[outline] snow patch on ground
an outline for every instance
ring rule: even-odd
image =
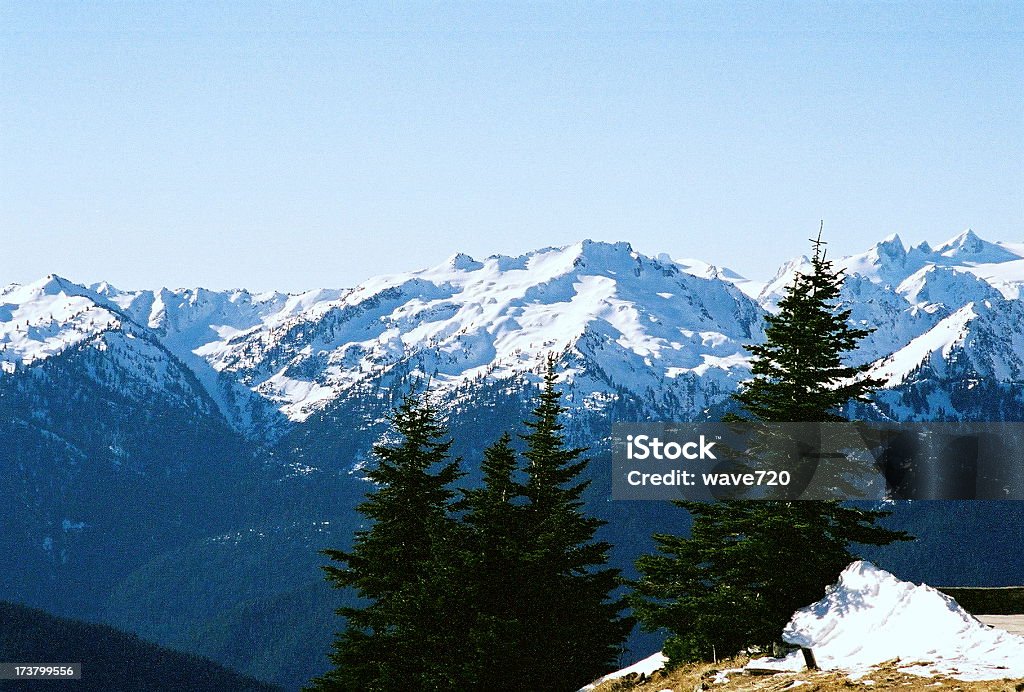
[[[577,692],[589,692],[605,682],[634,674],[649,676],[654,672],[664,667],[668,660],[660,651],[628,667],[609,674],[581,688]]]
[[[767,657],[750,660],[744,668],[748,670],[765,671],[772,671],[780,673],[793,672],[799,672],[805,670],[806,666],[803,654],[799,651],[795,651],[782,658],[775,658]]]

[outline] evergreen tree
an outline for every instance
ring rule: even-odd
[[[463,607],[465,599],[457,585],[464,565],[463,532],[453,515],[456,493],[450,486],[461,477],[457,460],[450,459],[446,431],[429,400],[411,395],[405,397],[392,416],[393,428],[400,438],[396,444],[379,444],[373,449],[378,463],[366,475],[377,487],[358,508],[372,523],[368,529],[357,531],[351,551],[327,550],[322,552],[339,565],[324,566],[328,579],[335,587],[352,589],[367,603],[361,607],[345,607],[337,610],[346,620],[346,629],[337,636],[330,658],[336,667],[313,681],[312,690],[464,690],[459,654],[464,641]]]
[[[353,589],[367,604],[338,610],[347,621],[330,654],[335,668],[312,682],[312,690],[467,690],[471,689],[540,691],[574,689],[600,675],[614,662],[632,623],[621,617],[622,602],[611,597],[619,582],[617,570],[606,569],[608,544],[593,539],[602,521],[584,515],[582,496],[589,482],[578,480],[586,466],[583,448],[567,448],[559,419],[564,412],[555,385],[554,361],[550,359],[542,388],[525,436],[524,469],[507,433],[484,452],[482,487],[465,489],[459,502],[451,486],[462,476],[449,456],[450,442],[430,403],[409,395],[391,418],[400,442],[374,447],[378,465],[367,473],[377,488],[359,508],[373,525],[357,533],[352,551],[324,550],[337,564],[324,567],[333,586]]]
[[[585,515],[582,496],[589,482],[578,479],[588,463],[582,456],[586,449],[567,447],[560,418],[565,411],[556,388],[554,358],[549,358],[542,389],[530,420],[525,423],[530,432],[525,436],[526,481],[521,490],[525,502],[522,511],[525,540],[521,554],[516,587],[523,637],[520,641],[518,690],[573,690],[607,671],[614,662],[632,623],[619,615],[624,604],[611,596],[619,582],[618,570],[600,567],[607,564],[609,543],[594,540],[597,529],[605,522]]]
[[[672,663],[734,654],[749,645],[766,645],[776,640],[794,610],[821,598],[824,589],[854,557],[850,544],[886,545],[909,536],[876,525],[888,513],[826,502],[765,502],[732,500],[711,504],[676,502],[691,513],[693,520],[690,537],[655,534],[658,553],[641,557],[636,564],[641,576],[628,600],[646,629],[670,631],[664,650]],[[758,422],[825,422],[842,420],[842,407],[854,400],[861,400],[878,383],[861,375],[865,368],[846,365],[842,359],[869,331],[848,326],[849,310],[835,309],[843,277],[827,260],[819,230],[809,274],[798,274],[779,305],[779,313],[769,317],[765,343],[748,347],[753,355],[753,378],[734,398]]]
[[[498,690],[519,690],[523,664],[521,642],[529,637],[521,622],[523,614],[529,606],[522,597],[522,588],[526,581],[524,554],[527,538],[524,529],[525,508],[522,503],[523,486],[514,479],[518,469],[518,460],[509,433],[504,433],[495,444],[485,450],[481,468],[483,476],[483,487],[464,490],[465,523],[469,529],[467,557],[466,584],[467,607],[473,612],[465,655],[467,662],[467,676],[477,689]]]
[[[850,309],[836,309],[835,302],[839,298],[844,272],[834,270],[832,262],[827,259],[820,231],[814,241],[810,274],[798,273],[778,305],[778,314],[768,316],[765,343],[746,345],[753,356],[752,378],[733,398],[757,421],[766,423],[779,422],[824,422],[845,420],[841,409],[853,401],[864,401],[868,393],[881,384],[879,380],[861,376],[871,364],[851,366],[843,362],[844,356],[856,347],[858,342],[873,331],[849,326]]]

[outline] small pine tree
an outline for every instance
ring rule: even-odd
[[[854,557],[850,544],[886,545],[910,536],[876,525],[888,513],[839,505],[835,502],[761,502],[732,500],[713,504],[676,502],[691,513],[693,520],[690,537],[655,534],[658,553],[641,557],[636,563],[640,576],[628,601],[647,630],[666,629],[671,633],[664,650],[672,663],[733,654],[750,645],[766,645],[777,639],[793,611],[820,598],[824,589]],[[843,278],[826,258],[820,233],[814,244],[811,273],[798,275],[779,304],[779,313],[769,317],[765,343],[748,347],[754,356],[752,380],[733,398],[759,422],[825,422],[842,420],[842,408],[852,401],[862,399],[878,382],[861,376],[865,368],[846,365],[842,359],[869,331],[848,326],[849,311],[834,308]]]
[[[352,589],[367,603],[360,607],[342,607],[337,612],[346,619],[346,629],[338,635],[329,658],[336,667],[313,681],[311,690],[397,690],[401,689],[446,690],[466,689],[460,676],[459,652],[464,640],[464,628],[460,623],[464,599],[457,585],[463,569],[463,531],[453,515],[456,493],[450,486],[461,477],[457,461],[449,458],[450,441],[436,411],[427,399],[407,394],[392,416],[392,424],[401,440],[395,444],[379,444],[373,449],[378,463],[366,475],[377,487],[358,508],[372,523],[368,529],[357,531],[352,551],[326,550],[321,552],[342,566],[330,565],[323,567],[334,587]]]
[[[585,515],[582,496],[590,481],[578,480],[588,461],[582,457],[585,448],[567,448],[560,418],[564,412],[557,389],[554,357],[548,359],[543,386],[531,418],[525,423],[530,432],[522,437],[526,444],[526,482],[521,491],[524,498],[523,525],[527,539],[520,560],[518,595],[521,602],[521,625],[525,638],[519,642],[521,671],[518,690],[554,690],[575,689],[605,672],[614,663],[632,623],[619,615],[624,603],[611,597],[619,582],[618,570],[600,567],[608,562],[609,543],[594,540],[597,529],[605,522]]]

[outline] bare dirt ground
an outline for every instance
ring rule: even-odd
[[[803,692],[856,692],[871,692],[884,689],[895,689],[908,692],[933,692],[937,690],[1001,692],[1024,692],[1024,679],[997,681],[967,682],[944,678],[925,678],[899,672],[895,662],[880,665],[870,674],[858,680],[850,680],[847,674],[836,672],[809,671],[771,675],[747,675],[740,673],[728,675],[728,682],[718,683],[713,682],[720,671],[742,667],[748,659],[741,657],[713,664],[706,663],[684,666],[670,672],[657,671],[647,680],[621,679],[607,682],[596,688],[595,692],[697,692],[701,690],[728,692],[777,692],[793,689]]]

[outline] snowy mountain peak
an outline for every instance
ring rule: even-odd
[[[686,273],[704,278],[716,278],[735,283],[748,281],[747,278],[727,267],[717,266],[695,258],[688,258],[676,259],[665,253],[659,253],[655,259],[659,262],[666,265],[676,265]]]
[[[777,309],[778,302],[784,294],[786,290],[796,279],[797,274],[804,274],[811,271],[811,260],[806,256],[802,256],[790,260],[782,265],[772,280],[767,283],[757,296],[757,300],[762,307],[771,312]]]
[[[756,299],[766,285],[762,282],[752,281],[730,268],[711,264],[699,259],[691,258],[676,259],[665,253],[659,253],[656,258],[659,263],[668,266],[675,265],[685,273],[704,278],[721,280],[732,284],[749,297]]]
[[[483,264],[477,261],[469,255],[462,253],[456,253],[447,259],[442,265],[445,269],[457,271],[473,271],[482,268]]]
[[[940,255],[955,250],[960,250],[970,253],[975,253],[983,247],[984,242],[972,229],[968,228],[945,242],[936,250]]]
[[[90,340],[101,332],[119,325],[118,316],[95,302],[89,295],[88,290],[52,273],[38,281],[26,285],[9,287],[0,297],[0,359],[3,363],[5,372],[13,372],[17,366],[32,364],[58,354],[75,345]]]
[[[922,305],[942,305],[952,308],[971,302],[980,302],[999,299],[1000,295],[993,287],[973,274],[963,269],[936,265],[927,265],[912,274],[896,287],[896,292],[908,300],[911,304]]]
[[[635,255],[632,245],[627,241],[614,241],[614,242],[585,239],[570,247],[574,248],[578,247],[581,252],[586,252],[590,249],[595,249],[599,252],[603,252],[624,253],[630,255]]]
[[[836,264],[849,275],[858,274],[883,283],[898,284],[908,271],[912,271],[922,263],[916,252],[908,252],[898,235],[892,234],[866,252],[841,259]]]
[[[893,233],[886,237],[875,246],[876,255],[893,258],[902,258],[906,256],[907,252],[906,247],[897,233]]]
[[[53,294],[66,289],[71,283],[71,282],[56,274],[51,273],[41,280],[32,285],[49,294]]]
[[[106,281],[102,281],[88,286],[89,289],[98,295],[109,297],[113,297],[121,294],[121,292],[115,287],[110,284]]]
[[[968,229],[947,241],[934,251],[934,253],[950,260],[957,260],[975,263],[998,263],[1022,259],[1021,256],[998,244],[983,240],[972,229]]]
[[[614,265],[625,266],[630,264],[639,257],[634,251],[630,243],[626,242],[607,242],[587,239],[568,247],[557,249],[568,256],[575,255],[574,265],[578,266],[590,263],[597,263],[601,265]]]
[[[82,291],[83,287],[79,286],[68,280],[56,274],[50,274],[32,283],[22,285],[12,284],[4,293],[4,298],[18,302],[24,302],[40,296],[56,296],[62,293],[66,295],[75,295]]]
[[[480,379],[503,380],[535,371],[549,352],[569,353],[570,377],[579,396],[606,396],[617,387],[646,392],[653,406],[671,398],[693,400],[692,394],[682,395],[698,376],[729,383],[745,373],[744,341],[759,338],[761,310],[726,281],[692,276],[679,268],[636,253],[629,244],[586,241],[565,247],[540,249],[518,258],[495,256],[481,262],[460,260],[424,271],[371,279],[340,298],[276,325],[266,324],[252,332],[199,350],[218,372],[236,377],[274,403],[292,420],[301,420],[361,385],[415,373],[430,376],[436,387],[450,391]]]

